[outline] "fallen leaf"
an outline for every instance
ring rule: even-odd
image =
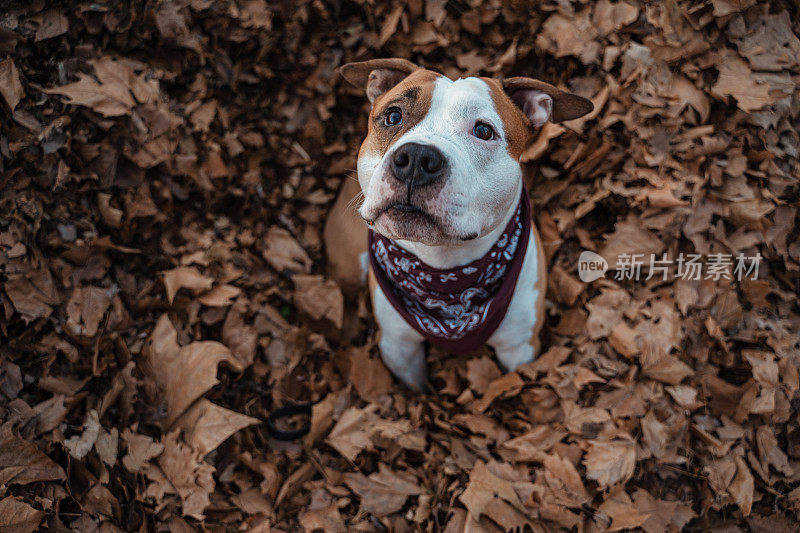
[[[232,503],[238,507],[244,513],[250,515],[259,515],[269,516],[274,515],[275,511],[273,506],[270,502],[261,492],[257,487],[253,487],[234,495],[230,498]]]
[[[569,507],[579,507],[591,501],[579,474],[572,463],[568,459],[554,455],[544,455],[543,465],[545,469],[544,473],[545,479],[557,503]]]
[[[107,290],[97,286],[77,287],[67,303],[67,313],[68,317],[65,326],[73,335],[78,336],[93,337],[97,334],[100,323],[111,303],[111,298]]]
[[[66,439],[63,443],[64,447],[69,453],[73,457],[77,459],[83,459],[93,448],[100,433],[101,427],[96,410],[90,410],[87,414],[84,423],[82,433]]]
[[[202,398],[196,402],[179,418],[174,422],[174,427],[182,430],[186,442],[203,457],[215,449],[230,436],[243,428],[260,423],[258,419],[237,413],[217,405],[203,398]]]
[[[95,442],[95,449],[98,455],[105,464],[109,466],[113,466],[116,464],[118,447],[119,434],[117,428],[111,428],[110,432],[103,429],[102,428]]]
[[[486,513],[487,509],[495,499],[501,499],[518,509],[524,511],[517,495],[511,483],[491,473],[487,468],[485,462],[477,461],[472,469],[466,490],[458,497],[465,506],[471,515],[477,518]]]
[[[754,495],[754,479],[744,459],[740,457],[735,457],[736,467],[736,474],[727,490],[737,505],[744,516],[748,516],[751,512]]]
[[[231,285],[220,285],[213,288],[209,291],[201,295],[197,300],[203,305],[211,307],[223,307],[231,305],[233,301],[241,294],[241,289]]]
[[[344,357],[348,357],[350,364],[350,370],[349,377],[350,381],[363,399],[369,402],[377,401],[383,395],[387,394],[392,388],[392,377],[380,359],[371,357],[366,349],[359,347],[346,348]]]
[[[19,74],[13,59],[8,58],[0,62],[0,93],[5,100],[9,108],[13,111],[18,103],[25,95],[24,89],[20,81]]]
[[[599,253],[608,263],[609,270],[616,270],[621,266],[620,256],[624,254],[631,256],[635,254],[642,254],[639,260],[646,264],[651,254],[658,254],[664,250],[665,245],[654,233],[646,229],[640,220],[632,215],[623,221],[616,224],[614,232],[608,236],[604,245]],[[631,260],[626,268],[630,268]]]
[[[294,302],[298,309],[315,321],[326,320],[336,328],[341,329],[343,321],[344,309],[344,300],[340,288],[333,280],[325,280],[322,276],[304,275],[297,274],[293,278],[295,285]]]
[[[638,489],[633,496],[635,507],[641,512],[649,517],[641,524],[642,529],[647,533],[661,533],[669,529],[669,525],[673,525],[677,530],[681,530],[696,514],[692,511],[691,506],[675,501],[667,501],[655,499],[646,490]]]
[[[596,440],[590,441],[590,447],[583,460],[586,470],[586,475],[588,479],[596,480],[602,489],[618,483],[626,481],[631,478],[634,472],[636,457],[635,447],[632,442],[624,441],[601,441]]]
[[[344,474],[344,480],[348,487],[360,497],[362,506],[364,510],[378,517],[386,516],[401,509],[409,496],[422,494],[422,490],[417,484],[416,480],[412,475],[395,472],[382,463],[379,463],[379,471],[368,476],[358,473],[348,473]]]
[[[10,495],[0,500],[0,530],[6,533],[30,533],[38,529],[41,522],[45,515],[43,511],[37,510],[26,503]]]
[[[492,403],[496,399],[505,394],[513,395],[518,393],[522,388],[524,383],[519,374],[512,372],[491,381],[488,386],[486,392],[473,406],[474,412],[484,412]]]
[[[549,452],[555,444],[559,442],[567,435],[566,431],[555,429],[547,425],[539,425],[521,436],[505,441],[500,445],[501,453],[504,457],[508,456],[508,460],[520,462],[526,462],[530,461],[543,462]],[[503,453],[504,449],[509,453]]]
[[[472,390],[479,394],[485,394],[491,382],[495,379],[500,377],[502,373],[496,363],[489,356],[482,356],[482,357],[470,359],[467,363],[467,371],[466,376]]]
[[[36,31],[34,38],[36,42],[52,38],[63,34],[67,32],[69,28],[69,22],[67,17],[60,9],[48,9],[38,14],[34,19],[39,25]]]
[[[156,442],[151,438],[145,435],[134,433],[130,429],[125,429],[122,434],[122,438],[125,442],[127,447],[127,454],[123,457],[122,462],[126,469],[132,473],[141,473],[150,460],[158,456],[163,452],[164,446],[161,442]]]
[[[267,232],[263,254],[267,262],[279,272],[288,271],[292,273],[310,273],[311,260],[306,252],[291,235],[287,230],[272,225]]]
[[[327,533],[344,533],[348,530],[336,504],[332,504],[325,507],[310,510],[300,515],[299,520],[301,526],[306,533],[312,533],[316,531],[321,530]]]
[[[21,439],[13,434],[9,424],[0,427],[0,485],[22,485],[37,482],[62,480],[66,478],[64,470],[41,451],[34,443]]]
[[[719,76],[712,89],[712,94],[723,99],[727,96],[732,96],[736,99],[738,107],[746,112],[756,111],[774,102],[770,94],[770,89],[768,84],[761,83],[753,79],[752,73],[746,62],[740,58],[738,54],[730,50],[722,50],[722,60],[719,65]]]
[[[58,304],[60,300],[54,284],[52,276],[47,268],[42,268],[24,275],[10,275],[4,286],[4,290],[17,311],[27,323],[34,319],[49,316],[52,312],[52,305]]]
[[[167,300],[171,303],[179,290],[185,288],[197,293],[209,290],[213,284],[214,280],[201,274],[196,267],[189,266],[177,267],[177,268],[162,272],[163,280],[167,295]]]
[[[237,302],[229,309],[222,327],[222,340],[225,345],[229,347],[233,355],[238,361],[242,368],[246,368],[252,365],[255,359],[258,340],[258,332],[254,326],[248,323],[246,319],[247,305],[245,299]]]
[[[88,107],[106,117],[111,117],[129,114],[136,102],[131,94],[131,90],[137,82],[142,82],[136,78],[130,67],[123,63],[107,58],[102,58],[92,62],[96,72],[99,83],[87,74],[79,74],[79,81],[58,87],[42,90],[47,94],[56,94],[65,96],[69,98],[68,103]]]
[[[182,511],[184,516],[189,516],[198,520],[203,520],[204,516],[203,512],[210,503],[210,495],[215,485],[213,477],[214,467],[204,462],[200,453],[178,440],[179,431],[172,431],[165,436],[163,440],[164,449],[157,459],[159,467],[182,500]]]
[[[612,521],[607,531],[611,532],[638,528],[644,524],[651,515],[642,513],[634,506],[629,497],[624,491],[618,490],[610,495],[603,503],[598,510],[610,517]]]
[[[218,364],[223,361],[239,372],[243,368],[226,346],[214,341],[193,342],[182,347],[178,345],[176,332],[167,315],[161,315],[149,339],[146,349],[151,376],[161,386],[168,409],[166,423],[168,427],[197,399],[219,382],[216,377]]]

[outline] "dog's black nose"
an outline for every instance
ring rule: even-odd
[[[421,187],[438,179],[444,175],[446,168],[446,161],[444,155],[434,146],[415,143],[406,143],[396,149],[391,160],[391,166],[396,178],[410,187]]]

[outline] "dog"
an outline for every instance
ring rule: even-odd
[[[485,344],[491,346],[503,368],[509,372],[537,357],[539,331],[543,323],[546,286],[546,261],[539,236],[532,220],[519,157],[546,121],[559,122],[578,118],[594,110],[591,101],[533,78],[515,77],[504,79],[470,77],[454,80],[401,58],[386,58],[342,65],[340,72],[345,81],[364,90],[371,105],[367,135],[358,152],[357,168],[358,182],[346,180],[324,229],[331,274],[347,289],[361,282],[357,274],[367,262],[368,282],[374,315],[381,331],[379,347],[383,361],[395,376],[414,389],[422,390],[426,384],[425,340],[453,353],[469,352]],[[349,205],[360,191],[364,198],[355,215]]]

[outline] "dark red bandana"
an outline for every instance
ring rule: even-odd
[[[455,353],[467,353],[484,345],[503,320],[513,295],[526,253],[531,230],[530,206],[527,191],[523,185],[521,198],[516,211],[504,231],[486,255],[466,265],[450,269],[437,269],[427,265],[392,240],[369,230],[369,258],[376,280],[392,305],[410,325],[426,339],[441,349]]]

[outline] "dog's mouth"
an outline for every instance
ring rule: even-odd
[[[378,210],[377,214],[371,222],[374,223],[381,217],[385,215],[392,217],[407,219],[414,218],[422,219],[432,224],[440,225],[439,221],[430,213],[418,205],[407,201],[396,201],[394,202],[387,202],[382,208]]]
[[[375,227],[382,233],[392,238],[423,242],[434,244],[441,244],[449,240],[468,241],[478,238],[478,233],[471,233],[464,235],[456,235],[451,233],[440,219],[420,206],[407,201],[390,201],[383,206],[372,221],[365,219],[369,225]]]
[[[404,202],[398,202],[389,205],[387,210],[393,209],[401,213],[405,213],[412,214],[412,213],[427,214],[420,207],[410,203]]]

